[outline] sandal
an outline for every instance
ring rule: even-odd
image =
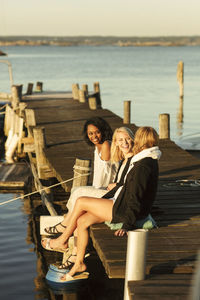
[[[62,222],[58,223],[56,225],[48,227],[45,228],[44,231],[49,234],[58,235],[56,234],[61,234],[64,232],[58,231],[57,226],[60,225],[65,229],[66,229],[66,226],[62,224]]]
[[[43,248],[50,251],[54,251],[64,253],[67,251],[67,247],[66,249],[56,248],[52,248],[50,245],[50,243],[52,239],[48,238],[44,238],[41,240],[41,244]],[[44,243],[44,242],[46,242],[45,246]]]
[[[66,262],[58,266],[58,269],[70,270],[74,264],[76,262],[72,262],[68,259],[71,259],[69,258],[73,256],[77,256],[76,254],[72,255],[74,254],[71,254],[66,261]],[[90,256],[90,253],[86,253],[84,257],[84,258],[88,258],[86,257]]]
[[[70,259],[70,257],[74,256],[78,256],[76,254],[74,255],[71,254],[66,261],[66,262],[58,266],[58,269],[62,270],[61,269],[67,270],[66,269],[70,270],[74,264],[76,262],[72,262],[68,259]]]
[[[62,275],[61,280],[61,281],[66,282],[71,282],[77,280],[88,279],[89,275],[89,273],[84,271],[85,272],[77,272],[72,276],[67,273],[64,277]]]

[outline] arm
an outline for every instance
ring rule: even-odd
[[[102,143],[101,152],[101,159],[105,161],[109,161],[110,159],[110,143],[108,141],[104,141],[103,145]]]

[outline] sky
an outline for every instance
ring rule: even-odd
[[[171,36],[200,35],[200,0],[0,0],[0,36],[15,35],[37,35],[60,36],[97,35],[108,36],[106,35],[121,36]]]

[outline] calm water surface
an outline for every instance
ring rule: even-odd
[[[88,46],[71,47],[42,46],[38,47],[1,47],[8,55],[7,59],[11,61],[13,68],[14,82],[17,84],[24,84],[24,92],[29,82],[43,81],[45,90],[71,90],[71,84],[77,82],[80,84],[87,83],[92,91],[94,81],[99,81],[101,89],[103,107],[111,110],[120,116],[123,116],[123,100],[132,100],[132,106],[131,121],[137,125],[148,125],[153,126],[158,130],[158,116],[162,113],[170,113],[171,139],[176,141],[182,136],[199,132],[200,122],[199,114],[200,108],[200,47],[125,47],[103,46],[98,47]],[[179,105],[179,89],[176,77],[177,65],[180,60],[184,60],[185,68],[184,80],[185,84],[184,111],[183,122],[178,122]],[[6,65],[0,64],[0,91],[9,91],[8,71]]]

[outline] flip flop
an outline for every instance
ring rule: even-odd
[[[87,272],[78,272],[73,276],[69,275],[68,272],[65,276],[65,279],[62,279],[64,277],[61,277],[61,280],[63,282],[69,282],[83,279],[87,279],[89,277],[89,273]]]
[[[41,244],[44,249],[51,251],[59,252],[64,253],[67,251],[67,247],[66,249],[58,248],[51,248],[50,243],[50,241],[53,239],[49,238],[44,238],[41,240]],[[44,246],[42,242],[43,242],[46,241],[46,245]]]

